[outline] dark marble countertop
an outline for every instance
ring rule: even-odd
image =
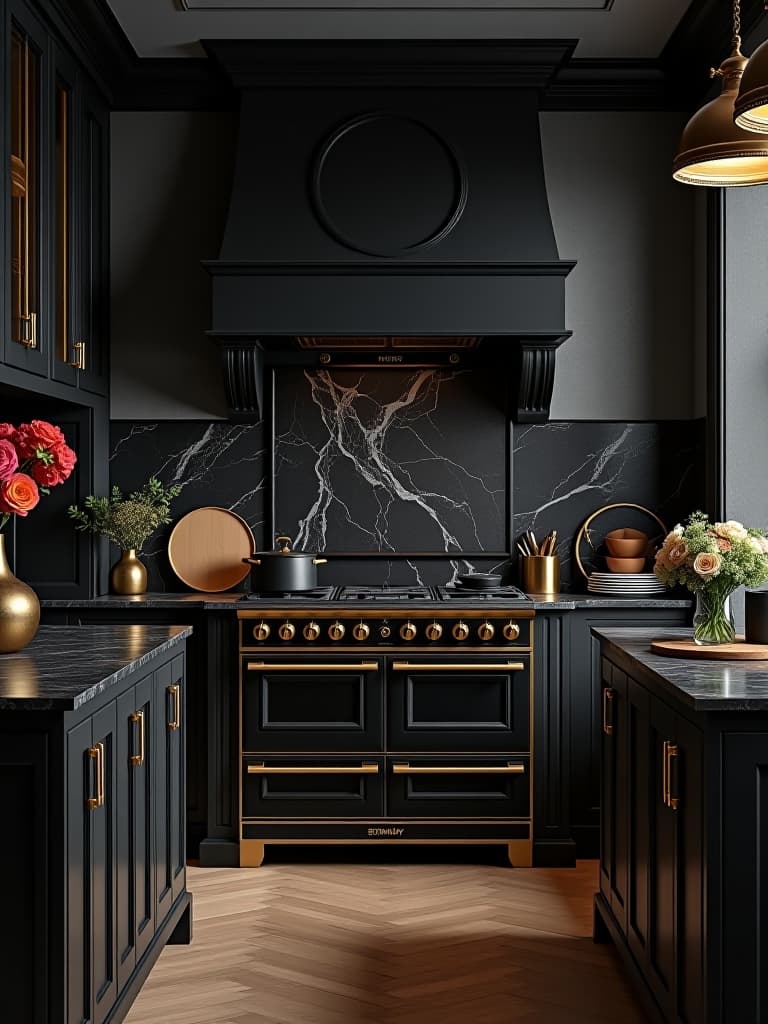
[[[43,625],[27,648],[17,653],[0,655],[0,711],[71,711],[77,709],[156,656],[179,644],[193,632],[190,626],[105,625],[81,626],[47,626]]]
[[[661,656],[650,653],[650,642],[655,639],[679,639],[692,637],[692,630],[662,629],[593,628],[592,633],[604,642],[606,653],[612,648],[624,653],[650,673],[679,701],[696,711],[768,711],[768,661],[710,660],[698,660]]]
[[[196,610],[237,611],[243,594],[239,591],[219,593],[148,593],[133,597],[106,595],[90,599],[50,599],[41,601],[41,607],[48,609],[106,609],[135,608],[167,610],[190,608]],[[657,596],[619,597],[571,593],[561,593],[550,595],[530,595],[533,609],[540,611],[557,611],[587,608],[684,608],[693,606],[690,599],[664,595]],[[349,611],[349,603],[323,602],[324,607],[343,609]],[[247,607],[253,608],[274,606],[274,601],[265,600],[264,602],[249,602]],[[444,603],[423,602],[418,606],[428,609],[449,607]],[[300,602],[291,602],[298,607]]]

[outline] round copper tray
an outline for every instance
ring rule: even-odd
[[[241,517],[227,509],[216,507],[203,507],[187,513],[175,525],[169,539],[168,554],[170,565],[180,580],[193,589],[205,592],[221,592],[237,586],[250,571],[250,566],[241,561],[254,553],[255,541],[249,526]]]

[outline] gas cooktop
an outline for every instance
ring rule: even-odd
[[[402,605],[433,601],[465,605],[493,603],[502,603],[506,606],[513,604],[530,604],[530,599],[521,590],[511,585],[482,590],[458,585],[450,585],[433,587],[419,586],[365,586],[319,587],[311,590],[275,593],[254,592],[243,594],[243,600],[265,602],[285,601],[295,604],[329,601],[386,605]]]

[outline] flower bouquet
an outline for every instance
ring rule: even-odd
[[[41,495],[47,495],[52,487],[62,483],[71,475],[77,456],[68,445],[60,428],[44,420],[33,420],[17,427],[9,423],[0,423],[0,654],[19,651],[33,639],[39,624],[40,608],[37,596],[31,588],[13,575],[6,557],[3,530],[14,517],[25,517],[38,505]]]
[[[747,527],[733,520],[712,523],[703,512],[694,512],[684,526],[679,524],[668,534],[655,558],[654,574],[670,588],[680,584],[696,594],[697,606],[694,618],[694,641],[702,645],[730,643],[735,639],[735,630],[728,597],[739,585],[758,586],[768,581],[768,538],[763,530]]]

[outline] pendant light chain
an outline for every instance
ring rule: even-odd
[[[741,31],[740,4],[740,0],[734,0],[733,5],[733,44],[734,52],[740,51],[741,39],[740,33]]]

